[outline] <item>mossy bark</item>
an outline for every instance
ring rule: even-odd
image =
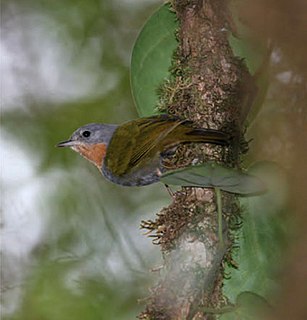
[[[171,3],[178,17],[180,26],[178,32],[179,45],[173,61],[172,77],[166,81],[161,91],[161,107],[168,113],[194,122],[196,127],[219,129],[229,133],[233,136],[233,143],[228,147],[203,144],[179,146],[172,158],[167,160],[167,165],[176,168],[206,161],[214,161],[229,167],[239,167],[243,132],[242,126],[251,104],[252,96],[252,81],[244,62],[233,55],[228,40],[229,33],[234,31],[226,0],[178,0]],[[222,191],[223,229],[224,246],[221,242],[218,235],[217,201],[214,190],[205,188],[184,188],[174,194],[172,204],[159,213],[156,220],[143,222],[143,226],[151,231],[156,237],[155,242],[161,246],[164,262],[159,281],[152,290],[145,310],[138,318],[143,319],[179,319],[214,319],[214,314],[205,312],[206,308],[220,308],[227,303],[222,292],[224,274],[222,265],[226,262],[231,263],[231,251],[234,243],[233,230],[238,227],[240,212],[236,196]]]

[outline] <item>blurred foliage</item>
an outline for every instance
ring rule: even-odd
[[[4,82],[1,147],[13,146],[7,150],[4,165],[11,170],[10,174],[1,175],[1,182],[6,185],[6,199],[4,203],[3,231],[2,314],[4,319],[132,319],[139,311],[138,299],[145,296],[152,277],[148,271],[159,259],[158,250],[138,231],[139,221],[150,217],[161,207],[170,201],[165,190],[158,185],[142,189],[135,188],[125,189],[105,181],[95,168],[69,150],[59,150],[55,148],[56,143],[67,138],[77,127],[90,122],[120,122],[136,117],[130,90],[129,78],[130,58],[133,44],[144,21],[160,3],[155,2],[121,1],[46,1],[42,0],[8,1],[2,2],[2,40],[5,56],[3,68]],[[23,171],[30,172],[27,176],[20,175]]]
[[[292,210],[287,206],[289,205],[287,180],[285,171],[279,166],[271,162],[258,162],[248,170],[263,180],[267,188],[266,193],[257,196],[247,197],[241,197],[240,202],[242,209],[242,226],[235,234],[235,246],[233,258],[237,267],[227,266],[225,270],[227,277],[224,283],[224,292],[229,300],[238,305],[240,300],[243,304],[230,313],[225,314],[220,318],[225,320],[240,319],[255,319],[266,318],[262,313],[267,314],[270,310],[266,301],[271,301],[277,296],[281,289],[280,284],[280,274],[286,259],[284,254],[289,248],[289,240],[293,237],[294,223],[289,214]],[[245,292],[249,292],[249,295],[241,295]]]
[[[53,1],[41,0],[3,0],[1,14],[3,32],[1,36],[5,60],[1,65],[4,80],[1,147],[5,145],[7,157],[3,160],[6,169],[2,172],[1,182],[6,184],[3,209],[4,215],[2,228],[4,243],[3,248],[2,285],[5,319],[133,319],[138,311],[137,299],[145,296],[151,281],[148,270],[156,264],[158,252],[145,237],[136,232],[140,220],[147,219],[170,201],[162,187],[158,185],[142,188],[123,188],[104,181],[95,168],[68,150],[56,150],[53,145],[69,136],[75,128],[89,122],[120,122],[136,117],[130,92],[129,76],[130,58],[134,41],[145,20],[161,4],[140,1],[74,0]],[[252,291],[254,296],[268,297],[279,290],[278,275],[286,259],[283,254],[288,249],[287,232],[292,229],[295,213],[288,205],[288,190],[284,181],[285,169],[293,168],[298,163],[296,143],[300,136],[294,133],[305,127],[301,101],[305,101],[301,78],[291,68],[291,63],[277,50],[274,57],[270,93],[248,134],[255,139],[245,163],[250,164],[257,160],[268,160],[263,176],[271,191],[263,196],[242,199],[244,225],[238,235],[238,248],[235,259],[239,266],[237,270],[229,268],[230,279],[225,282],[225,292],[232,302],[237,302],[242,291]],[[256,165],[250,171],[260,173]],[[279,178],[270,176],[274,171]],[[278,163],[277,168],[271,161]]]

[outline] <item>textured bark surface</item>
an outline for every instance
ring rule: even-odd
[[[173,62],[172,77],[163,86],[161,96],[161,105],[166,112],[193,121],[197,127],[218,129],[228,132],[234,136],[232,145],[226,147],[203,144],[180,146],[172,157],[165,162],[168,167],[179,167],[207,161],[214,161],[229,167],[238,167],[240,155],[240,140],[242,140],[242,124],[251,104],[251,78],[243,62],[234,56],[228,42],[228,38],[232,23],[227,7],[228,1],[224,0],[188,1],[173,1],[172,5],[179,19],[180,27],[178,32],[179,46]],[[218,231],[216,197],[214,190],[203,188],[184,188],[174,194],[173,203],[159,213],[156,220],[143,222],[143,226],[151,231],[156,237],[155,242],[161,246],[164,262],[157,285],[153,288],[145,310],[139,317],[143,319],[213,319],[214,315],[206,313],[205,308],[219,308],[227,303],[222,295],[223,271],[223,263],[231,261],[231,250],[233,243],[232,231],[237,227],[240,214],[238,204],[235,195],[222,192],[224,247],[219,240]]]

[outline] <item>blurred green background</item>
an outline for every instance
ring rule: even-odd
[[[56,142],[67,139],[77,127],[90,122],[103,122],[118,123],[137,117],[130,90],[129,68],[133,44],[146,19],[161,5],[161,1],[127,0],[64,0],[60,1],[34,0],[1,0],[1,116],[2,124],[0,141],[1,153],[1,247],[1,312],[4,319],[20,320],[97,319],[133,319],[143,307],[136,300],[148,297],[148,288],[153,285],[155,274],[148,271],[162,263],[159,250],[139,229],[140,220],[154,219],[155,213],[171,201],[162,184],[140,188],[124,188],[105,181],[95,167],[70,150],[55,149]],[[270,87],[262,108],[247,133],[247,137],[253,139],[245,165],[261,173],[271,189],[264,197],[246,198],[242,199],[244,227],[238,238],[239,247],[235,256],[241,268],[228,270],[232,275],[223,288],[233,302],[242,290],[251,290],[265,296],[269,292],[282,292],[280,278],[284,278],[284,287],[288,282],[291,289],[285,299],[296,310],[297,295],[291,291],[303,287],[304,263],[296,267],[295,262],[300,261],[305,245],[300,236],[306,233],[305,197],[306,183],[301,177],[305,169],[306,149],[302,147],[306,138],[306,89],[304,85],[307,72],[303,34],[305,20],[298,14],[304,10],[291,11],[270,1],[273,11],[268,10],[266,3],[246,1],[243,14],[261,39],[273,38],[277,44],[270,61],[269,79]],[[284,21],[289,21],[286,30],[296,27],[294,35],[285,32]],[[268,13],[268,18],[263,20],[263,13]],[[292,17],[296,17],[296,24],[292,24]],[[288,306],[281,300],[280,306]]]
[[[40,0],[4,1],[2,2],[1,63],[2,84],[1,175],[2,195],[2,315],[8,319],[130,319],[135,317],[140,308],[136,300],[146,296],[151,282],[149,269],[161,262],[158,247],[152,246],[151,240],[142,234],[139,224],[142,219],[154,218],[154,214],[171,201],[162,186],[156,185],[145,188],[123,188],[105,181],[94,167],[70,150],[55,149],[55,144],[67,138],[77,127],[90,122],[103,122],[118,123],[137,117],[130,91],[129,73],[131,53],[134,42],[144,22],[162,2],[130,0],[123,1],[73,0],[54,1]]]

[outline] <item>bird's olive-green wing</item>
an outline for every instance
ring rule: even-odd
[[[122,175],[139,165],[144,161],[144,166],[150,159],[155,157],[157,153],[162,151],[163,147],[162,140],[173,130],[183,122],[179,120],[171,118],[167,116],[162,115],[160,116],[156,116],[137,119],[126,123],[118,127],[113,136],[108,147],[105,164],[115,175]]]
[[[143,121],[137,123],[140,131],[139,137],[136,143],[136,147],[131,157],[130,165],[135,166],[143,159],[154,157],[156,153],[164,151],[166,139],[173,130],[180,125],[181,125],[182,121],[176,119],[170,118],[165,118],[165,116],[160,116],[158,117],[150,118],[148,123]]]

